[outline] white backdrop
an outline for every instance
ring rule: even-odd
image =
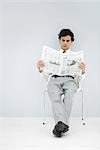
[[[2,4],[0,3],[0,52],[0,117],[38,117],[43,115],[43,92],[45,87],[45,83],[38,72],[36,68],[36,61],[40,58],[42,50],[42,45],[45,44],[55,49],[59,49],[59,44],[57,35],[62,28],[70,28],[74,32],[75,36],[75,41],[73,44],[72,49],[76,51],[79,50],[84,50],[85,60],[87,67],[87,71],[83,86],[84,90],[85,104],[85,116],[94,117],[100,117],[100,93],[99,95],[100,87],[100,73],[99,69],[100,59],[99,61],[100,53],[100,2],[62,2],[44,2],[34,2],[26,0],[20,1],[14,0],[14,3],[10,0],[6,1]],[[72,116],[81,116],[81,100],[80,95],[75,95],[74,100],[72,112]],[[52,114],[50,101],[47,95],[46,100],[46,112],[47,116],[51,116]]]

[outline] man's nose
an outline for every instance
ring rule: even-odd
[[[64,42],[64,45],[67,45],[67,42]]]

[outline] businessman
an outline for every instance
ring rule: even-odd
[[[52,105],[53,116],[55,121],[55,125],[53,130],[53,134],[57,137],[60,137],[69,130],[69,120],[71,112],[73,100],[73,97],[79,87],[79,83],[81,79],[79,76],[67,75],[59,76],[55,74],[56,75],[51,75],[51,77],[48,83],[47,87],[47,91],[51,101]],[[71,46],[74,41],[74,36],[73,32],[69,29],[62,29],[58,35],[58,38],[60,46],[60,51],[63,55],[63,56],[67,54],[72,52],[71,50]],[[40,73],[43,73],[43,68],[45,65],[45,64],[42,60],[38,60],[40,61],[37,61],[37,67]],[[79,67],[83,75],[85,72],[86,66],[82,61],[79,65]],[[64,95],[63,98],[62,100],[62,95]]]

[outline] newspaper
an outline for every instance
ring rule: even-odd
[[[81,75],[82,73],[80,67],[79,69],[79,65],[82,61],[83,63],[83,51],[73,52],[72,51],[69,53],[61,53],[61,52],[56,50],[44,45],[43,48],[41,59],[42,60],[44,61],[45,65],[43,69],[44,72],[49,73],[50,73],[62,76],[63,75],[73,75],[71,76],[77,75]]]

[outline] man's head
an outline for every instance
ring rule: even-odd
[[[74,40],[74,35],[70,29],[62,29],[58,35],[58,37],[61,49],[66,50],[68,50],[69,49],[71,45]]]

